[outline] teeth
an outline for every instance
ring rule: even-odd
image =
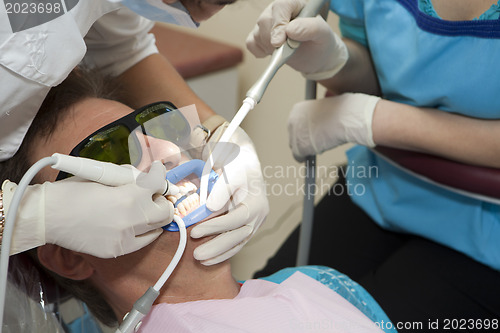
[[[197,188],[194,184],[190,182],[187,182],[183,184],[179,186],[178,186],[181,196],[184,195],[188,194],[186,193],[192,192],[197,190]]]
[[[180,202],[174,210],[174,214],[181,216],[179,217],[184,217],[194,210],[199,207],[200,199],[198,193],[195,192],[197,189],[196,185],[190,182],[187,182],[179,186],[180,193],[176,195],[168,195],[166,198],[174,204],[178,201],[178,199],[190,192],[194,192],[194,193],[188,196]]]
[[[176,203],[178,198],[176,196],[172,195],[167,195],[166,198],[174,204]]]
[[[181,202],[176,207],[178,211],[180,216],[183,217],[187,215],[194,210],[199,206],[200,199],[198,194],[197,193],[193,193]]]

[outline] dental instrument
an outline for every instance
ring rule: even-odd
[[[52,165],[52,168],[74,175],[87,180],[98,182],[105,185],[112,186],[117,186],[135,181],[140,173],[142,172],[134,168],[127,170],[122,167],[112,163],[99,161],[91,159],[66,155],[56,153],[51,156],[56,157],[56,163]],[[164,188],[163,195],[169,194],[176,195],[179,191],[178,187],[174,184],[166,179]]]
[[[193,159],[172,169],[168,172],[166,177],[169,183],[176,184],[183,179],[192,174],[193,174],[200,178],[202,174],[205,165],[204,161],[197,159]],[[201,221],[209,216],[213,212],[208,209],[204,203],[183,218],[186,228]],[[210,192],[218,179],[218,174],[212,170],[209,177],[208,191]],[[174,220],[173,222],[163,227],[164,230],[171,231],[180,231]],[[174,208],[188,196],[184,195],[175,202]],[[199,189],[195,192],[199,193]]]
[[[264,72],[261,76],[247,92],[242,105],[231,121],[228,127],[220,138],[219,142],[228,142],[231,137],[245,118],[249,111],[253,109],[260,101],[270,82],[276,73],[287,61],[294,53],[301,43],[288,38],[286,42],[274,51],[269,64]],[[220,149],[218,143],[208,158],[201,180],[200,193],[200,203],[205,204],[207,196],[208,176],[214,164],[213,156],[217,156]],[[296,18],[309,17],[313,17],[317,15],[321,9],[326,4],[326,0],[309,0],[303,8]]]

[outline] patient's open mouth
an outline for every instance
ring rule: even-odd
[[[190,213],[200,206],[200,198],[198,193],[196,193],[197,188],[196,185],[189,181],[184,180],[176,184],[179,188],[180,192],[176,195],[168,195],[166,198],[174,204],[175,209],[174,213],[182,218]],[[177,203],[180,199],[182,201]]]

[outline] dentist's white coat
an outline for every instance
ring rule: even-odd
[[[157,52],[153,35],[147,33],[154,24],[118,4],[113,4],[104,0],[80,0],[77,5],[66,13],[48,22],[13,34],[4,3],[0,2],[0,161],[10,158],[18,149],[34,117],[50,88],[58,84],[65,79],[72,69],[82,61],[88,65],[100,67],[105,73],[116,75],[120,74],[149,55]]]

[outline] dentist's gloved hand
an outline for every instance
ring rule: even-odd
[[[228,152],[232,148],[224,149],[224,154],[214,156],[214,170],[222,169],[222,173],[207,199],[206,206],[212,211],[230,210],[226,214],[216,217],[194,227],[191,232],[191,237],[196,238],[219,234],[215,238],[197,247],[194,252],[194,257],[205,265],[213,265],[230,258],[238,252],[252,237],[263,222],[269,212],[269,205],[265,190],[265,186],[260,164],[252,142],[248,135],[239,127],[230,139],[230,145],[240,151]],[[226,122],[219,127],[211,137],[207,146],[213,148],[213,144],[217,142],[227,126]],[[204,160],[208,159],[209,149],[205,149],[204,154]]]
[[[268,6],[260,16],[255,27],[246,39],[247,49],[257,57],[264,57],[271,54],[289,38],[302,43],[287,63],[291,67],[302,73],[308,80],[321,80],[333,77],[345,64],[348,58],[347,47],[338,35],[332,31],[331,27],[319,16],[312,18],[299,18],[289,21],[296,17],[305,4],[304,0],[276,0]]]
[[[59,181],[29,186],[24,195],[17,216],[10,254],[18,253],[48,243],[58,245],[68,249],[102,258],[112,258],[138,250],[154,241],[163,232],[160,228],[172,220],[174,213],[173,204],[162,196],[166,170],[162,163],[155,162],[148,173],[140,173],[135,182],[116,187],[108,186],[74,177]],[[7,181],[3,185],[4,203],[8,213],[10,203],[17,184]],[[134,167],[122,166],[129,169]]]
[[[288,119],[289,144],[296,160],[300,162],[304,161],[306,156],[316,155],[345,143],[355,143],[370,147],[376,146],[373,140],[372,125],[373,114],[380,97],[357,93],[346,93],[341,95],[317,100],[311,100],[300,102],[294,105]]]

